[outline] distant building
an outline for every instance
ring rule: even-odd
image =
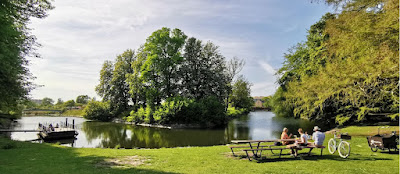
[[[263,103],[264,103],[262,99],[263,98],[265,97],[263,96],[255,96],[254,98],[253,96],[254,103],[254,107],[261,108],[265,107],[263,105]]]

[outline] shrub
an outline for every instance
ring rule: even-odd
[[[87,119],[94,120],[104,121],[108,121],[112,120],[113,117],[110,112],[110,106],[108,102],[90,101],[83,111],[83,117]]]
[[[216,97],[206,97],[208,98],[201,99],[197,101],[191,100],[189,101],[187,105],[185,105],[175,114],[175,118],[172,119],[173,121],[181,123],[197,123],[202,125],[206,127],[212,127],[222,125],[225,123],[226,119],[225,115],[224,106]]]
[[[241,115],[246,114],[246,109],[242,108],[228,107],[227,110],[227,116],[230,117],[237,117]]]
[[[177,113],[179,113],[182,109],[183,107],[187,107],[191,100],[179,97],[172,97],[174,98],[170,98],[166,101],[162,103],[162,105],[157,108],[153,115],[154,119],[154,122],[159,123],[169,123],[171,119],[171,118],[175,117]]]
[[[141,107],[136,111],[131,111],[129,116],[124,118],[126,121],[138,123],[148,123],[169,124],[173,123],[190,124],[199,124],[205,127],[213,127],[217,126],[222,125],[226,122],[226,117],[225,113],[224,106],[216,97],[209,97],[195,101],[196,100],[180,97],[173,97],[168,99],[159,106],[152,110],[150,106],[146,106],[145,108]]]

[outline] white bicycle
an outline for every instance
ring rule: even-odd
[[[351,150],[349,142],[342,140],[344,139],[349,140],[352,138],[346,133],[342,134],[338,134],[337,131],[334,131],[334,137],[329,140],[328,145],[328,149],[331,154],[334,154],[337,150],[341,158],[347,158],[350,154],[350,150]]]

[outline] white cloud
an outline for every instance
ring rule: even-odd
[[[259,63],[262,68],[263,69],[270,74],[274,75],[276,72],[276,70],[270,65],[266,62],[262,61],[259,61]]]
[[[274,94],[278,86],[278,85],[273,82],[260,82],[253,84],[253,86],[251,88],[251,95],[254,96],[268,96]]]

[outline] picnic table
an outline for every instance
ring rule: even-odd
[[[261,154],[263,150],[269,150],[274,154],[273,150],[280,150],[279,157],[280,158],[284,149],[292,149],[292,150],[296,149],[300,149],[307,148],[311,150],[308,152],[309,157],[311,155],[311,151],[312,149],[316,148],[320,148],[321,150],[321,157],[322,155],[322,150],[326,147],[322,146],[318,146],[318,147],[313,144],[309,144],[306,146],[297,146],[287,147],[289,146],[281,147],[271,147],[276,145],[260,145],[261,143],[270,142],[284,142],[291,141],[293,142],[297,139],[270,139],[268,140],[232,140],[231,143],[236,144],[244,144],[248,142],[249,146],[230,146],[233,155],[235,155],[233,149],[234,148],[244,148],[248,147],[251,149],[243,149],[243,151],[245,151],[248,158],[251,161],[248,151],[251,151],[253,154],[253,158],[257,158],[261,157]],[[256,143],[257,145],[256,146],[252,145],[252,144]],[[260,155],[258,155],[259,150],[260,151]],[[297,155],[293,156],[296,157],[296,156]]]
[[[246,149],[245,151],[248,156],[247,151],[252,151],[254,157],[258,157],[258,151],[261,150],[271,150],[272,153],[274,152],[272,150],[281,150],[280,156],[281,154],[283,149],[287,149],[285,148],[275,148],[277,149],[271,148],[272,145],[269,146],[269,148],[265,149],[260,149],[260,145],[261,143],[270,142],[276,142],[293,141],[294,143],[295,139],[268,139],[266,140],[232,140],[231,143],[238,144],[243,144],[248,143],[250,148],[251,149]],[[253,147],[252,143],[257,143],[257,146],[255,147]],[[232,154],[233,153],[234,155],[234,153],[231,147]],[[260,155],[261,157],[261,153],[260,151]]]

